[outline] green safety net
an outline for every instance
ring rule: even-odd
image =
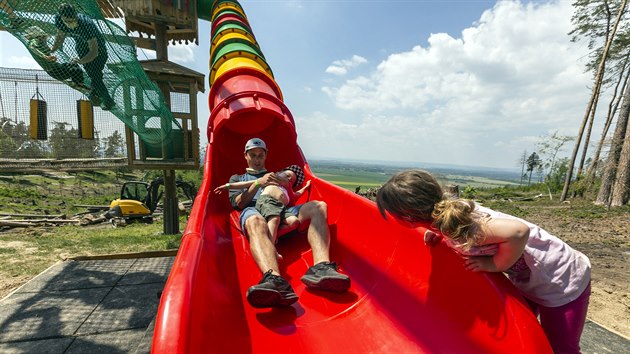
[[[0,0],[0,25],[24,44],[38,64],[52,77],[85,94],[94,105],[111,112],[128,126],[144,141],[149,144],[162,144],[170,140],[174,129],[181,130],[181,126],[168,109],[163,94],[154,82],[149,79],[137,59],[136,47],[125,31],[114,23],[105,19],[95,0]]]

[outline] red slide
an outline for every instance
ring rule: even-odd
[[[383,220],[373,202],[318,178],[313,175],[297,143],[295,123],[251,30],[241,5],[235,0],[215,0],[204,10],[211,14],[212,26],[209,143],[205,157],[204,178],[185,231],[179,251],[162,295],[153,337],[152,353],[450,353],[552,353],[538,321],[504,275],[467,272],[457,255],[442,244],[430,249],[422,243],[422,229],[408,230],[389,220]],[[331,259],[339,264],[341,272],[351,276],[352,286],[347,293],[339,294],[310,291],[299,280],[313,261],[305,233],[288,234],[278,245],[283,258],[280,269],[299,297],[299,301],[288,308],[254,309],[245,300],[246,289],[260,280],[261,274],[251,256],[248,242],[239,229],[237,213],[232,211],[226,194],[216,195],[211,190],[227,181],[232,174],[243,173],[246,165],[243,153],[245,142],[252,137],[263,138],[268,148],[267,167],[271,172],[292,164],[302,165],[313,186],[301,199],[326,201],[328,208],[328,222],[331,234]]]

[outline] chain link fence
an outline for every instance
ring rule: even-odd
[[[83,94],[56,80],[42,70],[0,68],[0,171],[24,171],[42,169],[81,169],[106,168],[126,166],[125,125],[111,113],[92,106]]]

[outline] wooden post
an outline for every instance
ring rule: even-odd
[[[176,177],[175,170],[164,170],[164,185],[165,189],[164,198],[163,229],[164,234],[179,234],[179,214],[176,190]]]
[[[164,170],[164,203],[163,226],[163,230],[165,234],[179,234],[179,215],[177,195],[176,177],[175,170]],[[156,56],[158,60],[168,61],[168,44],[166,26],[160,23],[155,23],[156,47]],[[158,84],[160,90],[161,90],[166,101],[166,105],[170,112],[170,90],[167,84]],[[170,151],[168,146],[163,146],[162,151],[162,157],[166,158]],[[169,122],[163,122],[163,124],[172,124]]]

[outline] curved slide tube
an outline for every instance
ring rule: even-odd
[[[465,270],[459,257],[443,244],[431,249],[423,245],[421,234],[425,229],[409,230],[390,220],[383,220],[373,202],[324,181],[313,175],[297,143],[294,120],[281,98],[281,93],[250,29],[242,7],[236,0],[218,0],[198,11],[212,14],[213,23],[227,17],[229,23],[216,25],[212,35],[211,76],[209,137],[203,181],[181,243],[180,249],[163,292],[154,330],[153,353],[362,353],[366,352],[463,353],[550,353],[551,349],[537,320],[509,281],[500,274],[471,273]],[[279,244],[279,251],[284,257],[280,269],[299,297],[299,301],[291,307],[276,309],[255,309],[248,305],[245,296],[246,289],[260,280],[261,274],[251,256],[247,239],[240,233],[236,213],[231,210],[226,194],[214,195],[212,190],[246,168],[243,152],[244,143],[251,137],[259,137],[267,142],[269,153],[267,167],[272,171],[296,163],[303,166],[313,186],[303,200],[326,200],[331,238],[331,257],[352,280],[351,290],[343,294],[324,293],[307,290],[299,279],[313,262],[305,233],[288,234]]]

